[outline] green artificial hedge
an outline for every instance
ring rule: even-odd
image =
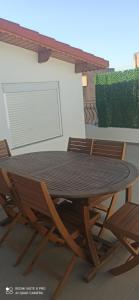
[[[98,127],[110,127],[133,128],[139,128],[139,69],[135,69],[133,70],[129,70],[122,72],[116,72],[97,74],[96,77],[96,102],[98,117]]]

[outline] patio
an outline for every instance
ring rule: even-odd
[[[5,289],[7,286],[18,287],[34,287],[38,286],[42,287],[46,287],[46,291],[44,292],[44,296],[37,295],[37,299],[48,299],[57,283],[56,277],[58,279],[59,270],[63,271],[61,265],[64,267],[64,262],[66,263],[69,258],[69,254],[66,250],[50,246],[42,257],[38,260],[37,266],[31,274],[24,278],[22,274],[29,255],[19,267],[15,268],[12,266],[15,260],[19,248],[21,249],[27,236],[27,231],[25,234],[25,229],[21,228],[17,228],[13,235],[11,235],[10,239],[2,246],[0,258],[2,279],[1,282],[1,293],[4,298],[5,293]],[[90,300],[94,298],[96,300],[110,299],[117,300],[129,300],[127,299],[137,300],[139,292],[138,281],[139,271],[138,267],[126,274],[115,278],[107,272],[108,269],[122,261],[126,257],[125,248],[122,252],[122,246],[113,256],[111,260],[105,265],[91,282],[87,284],[82,280],[81,276],[87,269],[87,264],[78,260],[77,265],[72,273],[70,278],[60,298],[68,300],[77,298]],[[52,271],[51,261],[55,266],[55,272]],[[22,299],[27,299],[27,296],[22,296]],[[25,237],[21,236],[21,231]],[[30,299],[35,299],[30,295]],[[8,256],[8,262],[6,261]]]
[[[1,130],[0,135],[1,140],[6,138],[12,151],[12,156],[21,154],[44,151],[62,151],[67,149],[68,136],[84,137],[85,133],[83,105],[83,93],[81,81],[82,75],[94,70],[108,70],[109,61],[85,52],[71,46],[67,45],[6,20],[0,19],[0,29],[1,59],[0,64],[3,71],[0,89],[0,126]],[[3,298],[14,295],[18,299],[22,294],[22,299],[32,299],[36,293],[37,299],[51,299],[52,294],[71,256],[70,252],[60,246],[49,244],[43,255],[41,255],[33,269],[33,272],[26,276],[21,275],[31,258],[31,254],[35,252],[37,241],[35,241],[31,251],[29,251],[19,266],[15,267],[13,266],[19,253],[24,247],[26,242],[30,235],[31,227],[18,224],[7,239],[0,248],[1,253],[0,257],[1,267],[1,291]],[[73,299],[100,300],[130,300],[128,299],[137,300],[139,293],[138,281],[139,267],[135,268],[129,272],[117,277],[112,276],[108,271],[111,268],[118,265],[126,259],[127,255],[125,248],[120,246],[98,272],[96,276],[88,284],[83,280],[83,276],[90,268],[88,261],[85,262],[78,259],[69,279],[62,293],[59,298],[69,300]],[[125,160],[132,163],[139,169],[139,164],[138,155],[139,151],[138,136],[138,129],[134,129],[134,135],[132,129],[126,128],[124,130],[112,131],[112,136],[109,136],[109,129],[104,129],[107,134],[103,134],[103,129],[102,130],[96,126],[98,121],[94,104],[88,97],[90,102],[86,102],[85,110],[87,118],[86,133],[86,137],[96,139],[104,139],[119,141],[128,141]],[[139,193],[139,182],[137,181],[133,188],[133,194],[132,201],[139,203],[138,197]],[[117,202],[117,208],[124,203],[125,195],[122,191]],[[112,241],[116,238],[107,230],[107,238]],[[74,178],[68,178],[67,183],[69,189],[69,181],[73,190],[73,186]],[[0,219],[4,218],[4,212],[0,208]],[[0,234],[1,236],[6,228],[0,226]],[[94,123],[90,118],[90,109],[93,113]],[[88,168],[86,173],[81,170],[83,174],[87,174],[92,181]],[[120,177],[118,169],[117,176],[118,182]],[[84,248],[86,242],[84,239],[82,244]],[[43,169],[46,161],[44,157],[43,164]],[[105,182],[106,176],[105,171],[103,175]],[[25,168],[28,167],[28,163],[24,163]],[[75,169],[80,170],[80,165]],[[56,182],[52,177],[52,183]],[[13,73],[13,68],[17,71]],[[88,198],[82,196],[81,199]],[[102,169],[106,170],[105,165]],[[98,256],[101,262],[101,256]],[[78,192],[83,189],[79,188]],[[56,178],[60,178],[57,174]],[[114,131],[116,136],[113,135]],[[69,174],[69,168],[67,168]]]
[[[30,257],[28,253],[22,263],[18,267],[14,268],[13,265],[16,259],[19,250],[21,250],[29,233],[28,230],[21,225],[18,225],[14,231],[0,249],[1,253],[0,258],[2,279],[1,284],[2,296],[7,297],[5,290],[6,287],[45,287],[44,295],[37,295],[37,299],[49,299],[52,292],[57,283],[57,280],[64,270],[64,268],[71,255],[68,251],[54,246],[49,245],[48,249],[44,253],[39,259],[32,273],[25,277],[22,274],[27,263]],[[75,298],[89,300],[93,299],[98,300],[108,299],[119,300],[129,300],[127,299],[137,300],[139,293],[138,281],[139,271],[139,267],[137,267],[131,271],[115,278],[107,272],[111,267],[120,264],[126,257],[126,250],[121,246],[113,255],[111,259],[105,264],[90,283],[86,283],[83,281],[81,276],[88,270],[88,264],[78,260],[67,284],[64,289],[60,299],[77,299]],[[134,163],[139,168],[138,153],[138,146],[129,144],[127,148],[126,156],[126,160]],[[133,201],[138,201],[138,182],[134,185],[133,194]],[[55,272],[51,264],[52,260],[55,267]],[[0,233],[2,233],[4,229],[0,226]],[[27,299],[27,296],[22,295],[22,299]],[[121,197],[120,205],[123,198],[123,194],[121,193]],[[33,298],[30,294],[29,300]],[[108,233],[110,238],[113,237]]]

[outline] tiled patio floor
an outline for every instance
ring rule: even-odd
[[[34,268],[34,271],[28,276],[24,277],[22,273],[30,257],[29,253],[20,266],[16,267],[12,267],[19,249],[21,249],[28,236],[28,231],[24,227],[19,225],[10,238],[0,249],[0,266],[1,282],[0,280],[1,297],[12,297],[9,295],[5,295],[5,288],[10,286],[15,287],[27,287],[31,286],[35,287],[38,286],[47,288],[43,296],[22,296],[16,295],[17,299],[34,299],[33,297],[37,299],[50,299],[51,292],[55,287],[57,283],[57,280],[64,269],[64,265],[68,262],[70,255],[67,251],[59,247],[49,246]],[[117,264],[126,257],[126,253],[122,247],[117,251],[106,265],[105,265],[91,282],[87,284],[82,279],[83,274],[87,271],[89,266],[85,263],[79,260],[76,266],[60,299],[63,300],[79,299],[92,300],[92,299],[99,300],[126,300],[130,299],[135,300],[139,300],[139,286],[138,282],[139,274],[139,267],[121,276],[115,278],[106,271]]]
[[[18,226],[11,235],[9,239],[0,247],[0,293],[1,299],[14,297],[11,295],[6,295],[5,292],[6,287],[45,287],[46,289],[43,295],[27,296],[14,295],[15,299],[44,299],[49,300],[50,296],[56,285],[71,255],[68,251],[60,247],[49,245],[45,252],[39,259],[34,268],[33,272],[24,277],[22,274],[30,258],[30,254],[29,253],[18,267],[13,267],[13,265],[19,252],[29,236],[30,232],[22,225],[18,225]],[[127,254],[124,248],[120,247],[113,255],[107,264],[103,266],[103,267],[96,276],[90,283],[85,283],[83,280],[83,274],[88,271],[89,265],[79,259],[64,290],[60,298],[62,300],[71,300],[77,299],[84,300],[130,300],[128,299],[139,300],[139,267],[137,267],[133,270],[125,274],[118,277],[114,277],[107,271],[113,266],[115,266],[127,257]],[[32,253],[35,246],[35,242],[31,250]],[[1,229],[0,232],[2,233],[3,229]]]

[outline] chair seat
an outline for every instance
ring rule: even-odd
[[[134,203],[130,203],[132,202],[128,203],[127,203],[124,205],[105,222],[104,226],[108,229],[109,229],[113,232],[116,232],[122,236],[127,236],[127,237],[136,241],[139,241],[139,205]]]

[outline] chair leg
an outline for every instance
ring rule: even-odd
[[[110,260],[111,254],[112,256],[114,252],[118,247],[119,243],[116,242],[114,245],[112,245],[103,258],[101,258],[99,265],[95,266],[91,266],[91,267],[88,272],[84,275],[84,279],[87,283],[91,281],[95,276],[96,274],[103,265],[104,264],[106,263],[109,258]]]
[[[14,227],[17,223],[21,216],[21,213],[19,212],[8,226],[7,230],[6,231],[3,235],[0,240],[0,247],[2,244],[10,233]]]
[[[69,263],[63,276],[61,281],[60,281],[53,294],[51,299],[54,300],[59,296],[62,291],[62,290],[68,279],[77,260],[78,257],[74,254],[72,257],[72,258]]]
[[[121,235],[114,230],[112,230],[112,232],[117,238],[121,243],[122,244],[124,245],[129,252],[133,257],[137,255],[138,255],[138,246],[136,249],[135,244],[136,243],[129,243],[127,238],[126,236],[122,237],[121,236]]]
[[[55,229],[55,225],[53,228],[52,226],[52,229],[47,232],[43,237],[37,248],[37,250],[34,256],[29,264],[25,270],[23,274],[24,276],[30,273],[31,272],[33,267],[35,263],[39,257],[43,252],[49,240],[49,237],[54,230]]]
[[[99,265],[100,264],[100,260],[98,254],[96,244],[93,238],[92,231],[93,225],[93,223],[91,227],[90,225],[89,208],[88,206],[84,206],[83,211],[84,228],[85,232],[86,239],[88,247],[91,260],[95,266]],[[95,225],[95,222],[94,223]]]
[[[132,268],[136,267],[139,263],[139,255],[134,256],[132,259],[131,259],[127,261],[123,264],[110,270],[110,274],[111,273],[115,276],[117,276],[121,274],[131,270]]]
[[[132,186],[130,186],[126,189],[125,194],[126,192],[125,197],[125,203],[131,202],[132,196]]]
[[[15,210],[14,211],[15,205],[12,204],[11,206],[10,203],[8,205],[6,198],[4,196],[0,195],[0,204],[2,208],[8,217],[13,219],[14,217],[15,219],[16,214],[17,214]]]
[[[115,204],[118,197],[118,196],[117,192],[116,195],[115,193],[110,202],[110,204],[107,212],[103,223],[107,221],[108,218],[112,215]],[[102,226],[98,234],[98,237],[102,237],[103,232],[104,234],[105,229],[103,225]]]
[[[32,244],[37,235],[37,234],[36,230],[31,237],[29,241],[23,250],[18,257],[14,265],[16,268],[17,264],[18,266],[19,264],[22,260]]]

